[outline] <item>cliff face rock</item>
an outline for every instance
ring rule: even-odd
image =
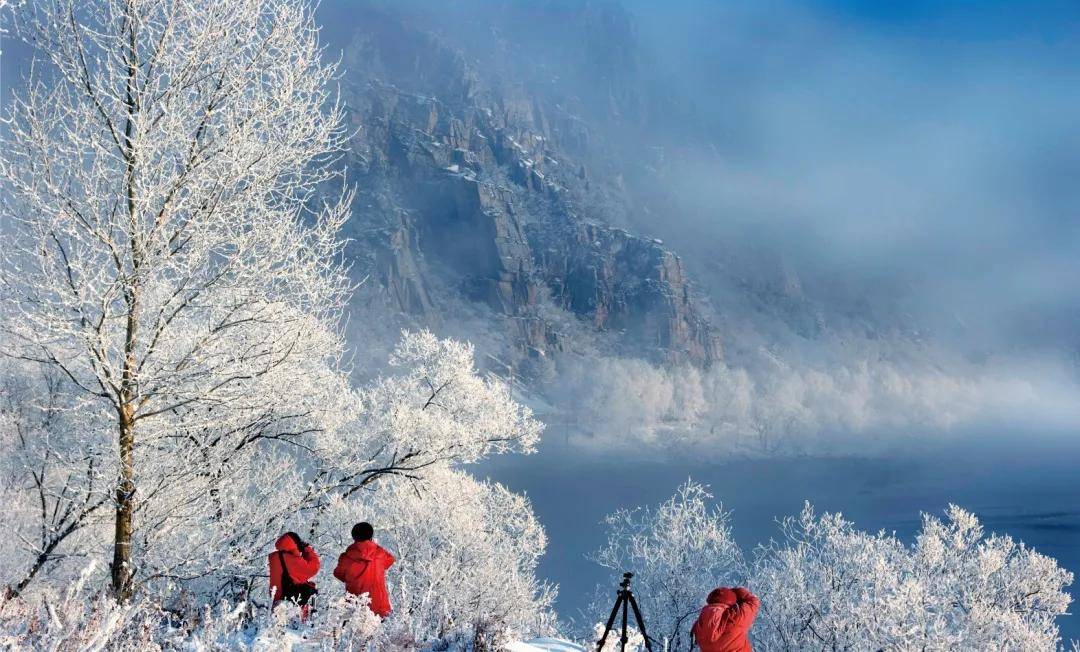
[[[552,235],[543,224],[533,226],[534,254],[555,302],[559,307],[589,319],[598,330],[617,332],[654,358],[686,360],[702,364],[716,360],[720,353],[719,345],[706,322],[698,314],[679,258],[652,240],[634,236],[623,230],[582,222]]]
[[[444,302],[463,300],[483,304],[497,316],[510,347],[524,358],[541,359],[569,345],[554,315],[565,314],[597,331],[616,350],[661,361],[687,361],[706,366],[720,357],[719,341],[696,303],[679,258],[656,241],[610,226],[611,216],[619,212],[617,184],[596,178],[589,165],[567,153],[587,150],[594,135],[581,120],[559,106],[532,96],[521,83],[483,78],[458,50],[430,33],[373,10],[357,21],[360,26],[346,51],[344,95],[356,133],[351,143],[350,174],[359,191],[350,227],[354,250],[393,308],[424,324],[436,324]]]

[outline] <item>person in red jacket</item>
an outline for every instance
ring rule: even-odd
[[[385,580],[385,571],[394,564],[395,558],[373,540],[374,530],[370,523],[362,522],[353,526],[351,534],[354,541],[340,557],[334,572],[334,577],[345,583],[347,592],[354,595],[369,594],[371,611],[384,619],[392,612]]]
[[[268,557],[270,591],[274,606],[286,599],[294,601],[301,605],[303,618],[307,618],[310,598],[317,592],[312,579],[320,569],[320,559],[313,547],[305,543],[295,532],[287,532],[277,540],[274,552],[270,553]]]
[[[760,600],[745,588],[739,587],[734,588],[720,587],[711,591],[707,598],[707,603],[701,610],[698,618],[691,630],[695,640],[702,652],[752,652],[752,648],[748,635],[760,605]]]

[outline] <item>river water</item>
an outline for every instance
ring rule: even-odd
[[[584,556],[604,544],[603,516],[619,508],[659,503],[669,497],[687,477],[706,484],[726,509],[731,510],[735,537],[745,551],[777,534],[776,518],[798,513],[806,499],[819,511],[839,511],[865,531],[887,530],[909,541],[920,526],[920,511],[941,515],[951,501],[978,514],[987,532],[1006,533],[1051,557],[1080,578],[1080,437],[1046,437],[1017,433],[1005,436],[969,437],[929,449],[883,457],[801,457],[713,462],[669,460],[662,455],[598,459],[560,444],[546,444],[533,456],[506,456],[485,463],[477,472],[528,495],[549,536],[549,547],[540,567],[541,576],[560,585],[557,607],[563,618],[578,618],[597,585],[608,575]],[[1063,637],[1080,639],[1080,615],[1060,618]],[[1080,599],[1079,582],[1070,591]]]

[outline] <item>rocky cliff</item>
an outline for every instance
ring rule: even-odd
[[[685,361],[705,366],[721,358],[721,346],[688,280],[679,257],[656,240],[616,227],[627,200],[616,178],[601,163],[599,136],[581,116],[522,82],[472,60],[452,42],[389,11],[357,6],[356,31],[349,35],[344,62],[343,92],[354,130],[349,158],[350,178],[359,190],[349,234],[355,241],[349,251],[390,308],[418,324],[437,327],[449,303],[464,302],[483,306],[511,351],[523,360],[542,361],[572,345],[570,331],[583,327],[593,332],[605,348],[658,361]]]

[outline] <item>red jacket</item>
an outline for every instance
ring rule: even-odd
[[[702,608],[700,614],[691,631],[702,652],[752,652],[752,647],[748,637],[749,632],[760,605],[760,600],[743,587],[731,589],[722,587],[714,590],[708,596],[706,606]]]
[[[370,598],[370,609],[376,614],[384,618],[390,614],[391,608],[385,581],[385,572],[395,561],[395,557],[371,540],[352,543],[340,557],[334,572],[335,577],[346,584],[346,590],[351,594],[357,595],[368,594]]]
[[[276,541],[276,551],[268,555],[269,573],[269,587],[275,603],[282,599],[282,578],[280,561],[282,557],[278,552],[284,552],[283,558],[290,577],[294,583],[299,584],[307,583],[314,587],[314,582],[310,581],[317,573],[320,567],[320,559],[311,545],[307,546],[302,555],[292,537],[283,535]]]

